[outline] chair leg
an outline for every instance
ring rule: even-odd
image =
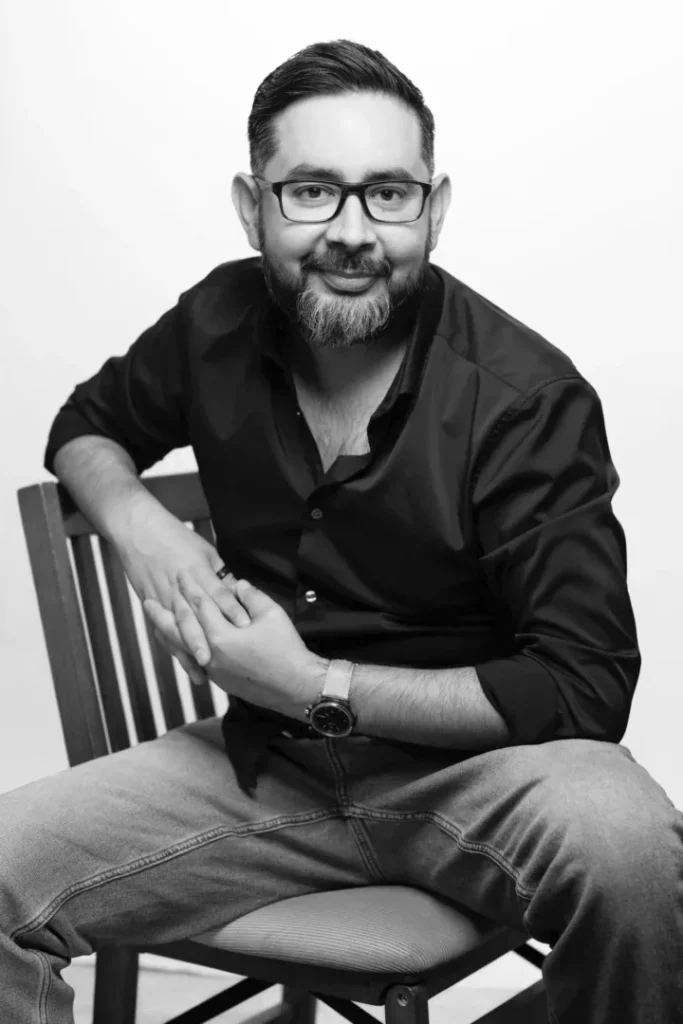
[[[138,952],[126,947],[104,947],[96,954],[93,1024],[134,1024],[136,1009],[138,969]]]
[[[385,1024],[428,1024],[429,1018],[428,1000],[425,994],[424,987],[420,984],[410,986],[406,985],[395,985],[388,990],[385,1002]]]
[[[281,1014],[277,1016],[288,1024],[315,1024],[317,1000],[310,992],[293,986],[283,985],[281,1005]]]

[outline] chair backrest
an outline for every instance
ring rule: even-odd
[[[222,693],[211,682],[198,686],[191,684],[175,659],[160,646],[114,550],[75,505],[66,489],[58,482],[44,482],[19,489],[18,498],[68,758],[72,766],[155,737],[194,718],[205,718],[219,713]],[[206,500],[197,472],[144,478],[141,482],[175,516],[214,545],[215,539]]]

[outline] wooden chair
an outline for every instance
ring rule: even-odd
[[[216,931],[187,940],[143,949],[108,947],[97,952],[93,1024],[132,1024],[135,1019],[138,954],[144,951],[237,974],[245,978],[167,1024],[201,1024],[276,983],[284,986],[280,1005],[250,1018],[247,1024],[313,1024],[317,999],[327,1004],[353,1024],[377,1024],[356,1002],[384,1006],[386,1024],[428,1024],[428,999],[512,950],[539,968],[545,957],[526,942],[527,936],[461,910],[418,889],[399,886],[369,886],[291,898],[260,909]],[[69,762],[73,766],[163,734],[187,721],[180,694],[189,692],[197,718],[217,715],[212,685],[179,687],[180,668],[147,629],[148,669],[143,663],[145,617],[113,548],[98,534],[59,483],[45,482],[19,489],[18,498]],[[215,544],[206,500],[196,472],[143,478],[146,488],[179,519]],[[477,1024],[545,1024],[549,1018],[542,979],[479,1020]],[[157,728],[148,676],[156,678],[158,719],[160,706],[165,726]],[[120,654],[116,670],[112,632]]]

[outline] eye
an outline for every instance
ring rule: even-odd
[[[308,202],[312,203],[329,200],[332,197],[338,195],[338,190],[324,186],[318,183],[308,183],[295,186],[290,186],[291,196],[298,202]]]
[[[388,205],[396,204],[402,202],[406,197],[406,190],[396,185],[382,185],[370,191],[369,196],[373,202]]]

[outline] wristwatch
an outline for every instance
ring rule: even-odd
[[[356,718],[351,708],[348,698],[351,680],[356,665],[352,662],[340,659],[333,659],[328,666],[324,688],[318,698],[306,708],[305,713],[311,727],[320,735],[331,738],[342,738],[351,734],[355,726]]]

